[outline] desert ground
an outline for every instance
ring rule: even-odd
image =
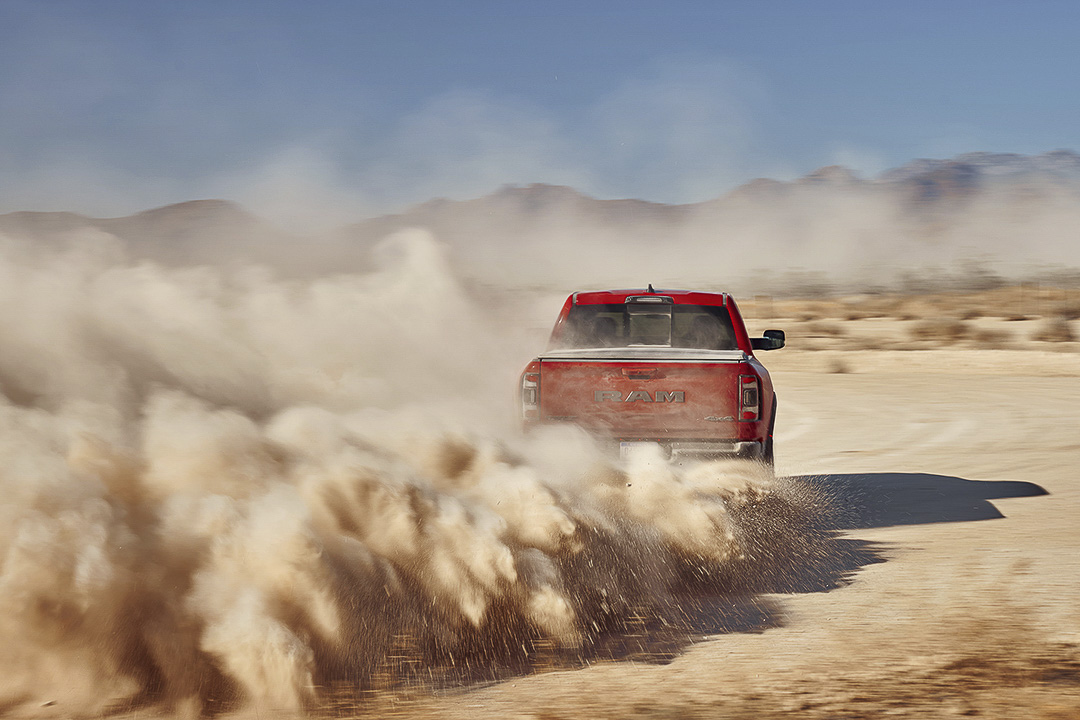
[[[646,605],[614,602],[616,610],[581,614],[589,640],[575,647],[512,622],[478,624],[478,642],[444,643],[453,652],[432,656],[415,638],[440,611],[424,593],[379,596],[368,574],[345,575],[338,613],[356,619],[337,645],[316,646],[329,660],[323,683],[310,674],[300,695],[274,694],[295,656],[267,642],[246,605],[219,623],[219,644],[206,647],[206,636],[165,625],[161,638],[189,637],[193,647],[169,645],[153,666],[142,646],[116,642],[128,625],[149,634],[182,590],[166,587],[134,605],[119,593],[116,620],[58,623],[81,606],[37,603],[21,616],[42,623],[27,656],[45,658],[52,675],[35,678],[35,665],[11,665],[0,715],[20,718],[288,717],[572,720],[578,718],[868,718],[893,717],[1080,718],[1080,290],[1032,284],[973,292],[739,299],[752,335],[774,327],[787,331],[788,348],[760,355],[771,371],[779,399],[776,478],[754,465],[762,484],[724,496],[725,521],[704,528],[711,538],[723,527],[740,555],[684,566],[685,553],[669,563],[661,545],[587,526],[588,551],[564,567],[566,587],[589,597],[605,591],[604,576]],[[279,562],[273,545],[267,575],[285,589],[308,589],[333,555],[300,543],[299,561]],[[498,467],[500,457],[449,444],[430,477],[451,487],[423,497],[446,497],[471,467]],[[574,472],[627,505],[648,482],[603,460],[611,485]],[[228,431],[220,411],[188,412],[210,446],[205,456],[222,463],[236,453],[215,450]],[[243,522],[224,534],[246,551],[212,577],[244,576],[267,543],[244,541]],[[135,478],[134,466],[85,450],[58,463],[101,461],[114,478]],[[234,479],[246,491],[278,472],[269,460]],[[672,517],[649,513],[677,533],[698,504],[677,502]],[[212,660],[226,666],[232,652],[249,663],[228,682],[207,668]],[[522,507],[535,510],[549,485],[523,483]],[[725,481],[751,471],[719,464],[694,467]],[[227,465],[195,465],[191,477],[230,477]],[[541,347],[552,312],[546,306],[537,310],[535,347]],[[265,446],[253,420],[239,424],[250,449]],[[228,583],[207,607],[229,606],[238,592]],[[64,569],[61,552],[31,567]],[[273,513],[266,538],[288,538]],[[129,622],[132,606],[154,622],[145,627]],[[124,496],[103,495],[118,508],[139,507]],[[134,583],[157,566],[131,564]],[[101,685],[77,685],[79,671]],[[74,536],[76,550],[97,530]],[[429,637],[450,631],[432,621]],[[372,635],[370,664],[365,653],[365,632]],[[256,372],[240,362],[238,379]],[[184,690],[169,696],[168,677]],[[489,507],[511,496],[492,494]],[[661,526],[638,523],[649,534]],[[184,439],[195,429],[180,423]]]
[[[1075,316],[1080,293],[1032,287],[963,295],[783,301],[763,297],[743,304],[752,332],[775,326],[788,330],[789,348],[765,356],[781,401],[777,432],[777,474],[823,488],[838,512],[836,524],[853,553],[832,587],[724,598],[697,607],[678,641],[648,627],[625,638],[609,656],[509,676],[497,682],[418,693],[384,692],[363,703],[329,704],[322,711],[333,716],[408,716],[438,718],[865,718],[892,717],[1080,718],[1080,329]]]

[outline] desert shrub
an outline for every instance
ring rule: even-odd
[[[1080,303],[1063,303],[1055,309],[1053,314],[1058,317],[1068,320],[1075,320],[1080,319]]]
[[[851,349],[872,351],[881,350],[885,347],[882,341],[877,338],[865,336],[860,336],[852,339],[850,343]]]
[[[1011,338],[1011,333],[1005,330],[996,328],[980,328],[973,332],[970,339],[973,345],[980,349],[1000,349],[1006,346]]]
[[[838,337],[845,334],[845,328],[839,324],[823,321],[810,321],[805,328],[805,335],[808,337]]]
[[[835,374],[846,374],[851,372],[849,365],[839,358],[832,358],[828,361],[827,368],[827,372]]]
[[[1036,331],[1032,334],[1032,340],[1043,342],[1074,342],[1077,338],[1068,320],[1063,317],[1056,317],[1044,320]]]
[[[915,322],[909,329],[910,335],[917,340],[932,341],[945,344],[954,343],[965,337],[968,333],[968,326],[961,320],[954,318],[929,318]]]
[[[794,317],[804,322],[809,322],[825,318],[837,316],[837,309],[834,303],[819,301],[807,302],[799,307]]]

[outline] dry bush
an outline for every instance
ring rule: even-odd
[[[971,320],[983,317],[984,313],[983,309],[978,307],[972,306],[964,309],[959,315],[960,319],[965,320]]]
[[[822,321],[812,321],[805,326],[803,334],[807,337],[838,337],[844,335],[846,331],[844,327],[837,323]]]
[[[817,302],[809,303],[805,306],[804,310],[803,319],[816,320],[827,318],[837,318],[842,316],[842,308],[838,303],[831,301],[819,301]]]
[[[828,361],[827,372],[835,374],[846,374],[851,372],[849,365],[839,358],[833,358]]]
[[[937,317],[942,315],[942,311],[924,298],[910,299],[898,305],[895,310],[893,316],[900,320],[909,321]]]
[[[979,349],[1001,349],[1005,347],[1011,338],[1011,333],[1003,329],[991,328],[979,328],[974,331],[970,338],[972,345]]]
[[[1072,342],[1078,340],[1068,320],[1063,317],[1056,317],[1044,320],[1032,336],[1032,340],[1043,342]]]
[[[849,349],[858,350],[876,351],[884,349],[884,342],[879,338],[864,336],[859,336],[851,339],[848,345]]]
[[[964,338],[968,333],[968,326],[961,320],[954,318],[929,318],[917,322],[909,328],[910,335],[917,340],[933,341],[944,344],[952,344]]]
[[[1075,320],[1080,319],[1080,302],[1076,303],[1064,303],[1057,306],[1053,312],[1053,315],[1068,320]]]

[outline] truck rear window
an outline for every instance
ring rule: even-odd
[[[553,347],[562,349],[646,346],[691,348],[717,350],[738,350],[729,314],[725,307],[672,304],[622,303],[615,304],[578,305],[570,308],[566,321],[553,339]]]

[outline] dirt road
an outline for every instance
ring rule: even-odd
[[[630,660],[599,662],[583,668],[523,676],[483,688],[449,692],[433,702],[381,702],[367,712],[458,718],[778,717],[833,718],[910,717],[1080,718],[1080,373],[1050,377],[1013,375],[982,353],[975,353],[983,370],[972,373],[962,359],[940,357],[939,372],[905,372],[905,362],[879,363],[870,373],[830,374],[779,369],[774,375],[782,402],[777,438],[779,474],[802,476],[828,491],[845,511],[846,536],[879,553],[884,562],[862,563],[845,586],[825,592],[792,593],[758,599],[775,605],[777,620],[754,632],[710,633],[707,621],[691,646],[662,662]],[[1080,366],[1074,354],[1061,367]]]

